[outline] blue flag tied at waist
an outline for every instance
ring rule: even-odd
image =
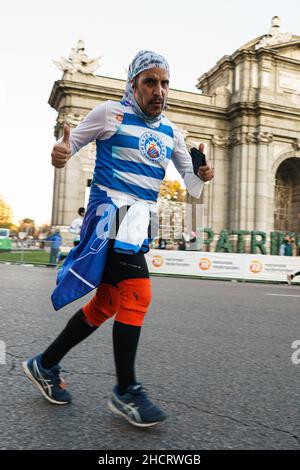
[[[156,233],[158,226],[157,214],[153,214],[150,221],[150,207],[146,201],[130,201],[125,198],[119,200],[113,199],[107,195],[106,191],[101,190],[97,185],[92,185],[90,195],[88,207],[83,223],[80,236],[80,243],[70,251],[57,275],[57,286],[53,292],[51,298],[54,308],[58,310],[69,303],[83,296],[100,285],[106,262],[109,238],[114,238],[114,250],[120,253],[133,255],[140,251],[144,253],[148,252],[152,235],[149,231],[152,224]],[[118,227],[115,223],[117,210],[120,223]],[[117,233],[112,233],[112,228],[117,228]]]
[[[82,225],[80,243],[70,251],[57,275],[57,286],[53,292],[51,298],[55,310],[58,310],[73,301],[85,295],[100,285],[104,269],[107,255],[109,236],[115,217],[117,207],[107,193],[96,186],[92,184],[87,211]]]

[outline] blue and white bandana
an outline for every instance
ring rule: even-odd
[[[131,105],[138,116],[144,120],[151,123],[157,122],[161,119],[161,115],[157,116],[151,116],[145,113],[140,107],[136,101],[133,94],[132,81],[137,75],[146,70],[153,68],[161,68],[165,70],[170,73],[169,65],[163,56],[151,51],[143,50],[138,52],[129,66],[128,75],[124,95],[122,99],[123,103]]]

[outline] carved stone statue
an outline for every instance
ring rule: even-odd
[[[269,33],[264,36],[263,37],[260,42],[256,44],[255,48],[256,50],[260,48],[272,45],[288,42],[292,39],[292,33],[281,33],[280,30],[280,25],[281,21],[279,17],[275,15],[272,19],[271,26]]]
[[[85,52],[85,43],[80,39],[77,43],[76,48],[72,48],[68,60],[62,57],[57,61],[53,60],[60,70],[68,72],[72,74],[76,72],[80,72],[86,74],[90,74],[95,75],[95,72],[99,67],[101,56],[92,59],[87,56]]]

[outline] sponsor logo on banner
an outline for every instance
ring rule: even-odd
[[[299,261],[294,257],[284,257],[254,254],[212,253],[189,251],[184,252],[182,251],[170,250],[158,251],[152,250],[146,256],[150,272],[168,274],[204,277],[215,277],[227,279],[266,280],[281,282],[286,281],[286,274],[294,272],[299,268]]]
[[[159,255],[154,255],[152,259],[152,263],[154,267],[159,268],[163,265],[163,257]]]
[[[250,262],[249,269],[252,273],[260,273],[263,269],[263,264],[258,260],[253,260]]]
[[[199,267],[200,269],[205,271],[210,269],[210,268],[212,264],[210,259],[208,258],[201,258],[199,262]]]

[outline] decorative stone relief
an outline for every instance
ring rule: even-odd
[[[257,142],[257,137],[255,133],[247,133],[246,136],[246,143],[251,144],[256,144]]]
[[[76,114],[69,113],[67,114],[60,114],[57,120],[58,124],[64,125],[62,124],[67,123],[71,126],[76,126],[83,120],[85,116]]]
[[[257,142],[260,143],[268,144],[272,142],[273,140],[273,134],[272,134],[268,132],[259,132],[257,133],[256,134],[257,138]]]
[[[241,133],[237,131],[233,131],[231,135],[230,136],[230,145],[233,146],[238,145],[242,143],[242,133]]]
[[[229,137],[228,137],[224,135],[214,135],[212,141],[212,145],[214,146],[225,147],[225,148],[229,146],[230,145],[230,141]]]
[[[293,144],[294,151],[295,150],[297,151],[300,150],[300,139],[294,139]]]

